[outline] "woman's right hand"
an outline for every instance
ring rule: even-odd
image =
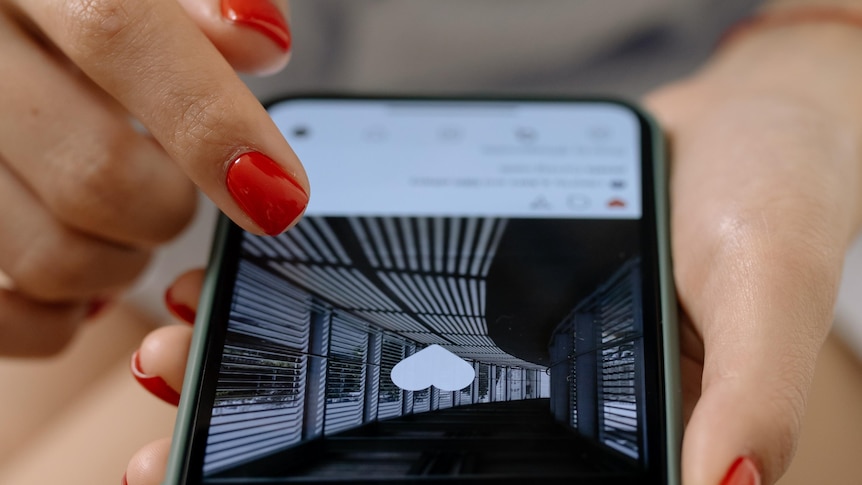
[[[291,52],[285,0],[0,0],[0,204],[6,209],[0,213],[0,355],[41,356],[59,351],[86,317],[112,299],[142,271],[153,248],[177,234],[192,217],[196,203],[193,182],[239,225],[255,233],[280,234],[300,216],[308,200],[309,186],[299,161],[257,100],[238,77],[235,70],[259,73],[276,71],[285,65]]]

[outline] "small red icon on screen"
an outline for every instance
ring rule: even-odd
[[[626,203],[623,199],[615,198],[608,201],[607,206],[610,208],[622,208],[626,207]]]

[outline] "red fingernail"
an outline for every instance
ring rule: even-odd
[[[761,480],[760,475],[753,461],[747,457],[740,457],[732,464],[727,474],[720,485],[761,485]]]
[[[196,313],[190,306],[176,300],[172,294],[173,287],[169,287],[165,292],[164,297],[165,304],[168,310],[176,317],[189,324],[194,324]]]
[[[226,185],[233,198],[249,217],[269,235],[276,235],[282,232],[301,215],[308,203],[308,196],[305,190],[273,160],[266,156],[257,152],[249,152],[240,156],[230,164],[227,172]]]
[[[290,50],[291,40],[289,28],[280,10],[269,0],[222,0],[221,6],[222,16],[226,19],[238,24],[254,28],[271,39],[285,52]]]
[[[126,473],[125,475],[125,472],[122,478],[121,485],[128,485]]]
[[[94,318],[100,314],[104,310],[108,303],[108,299],[95,299],[91,301],[89,306],[85,315],[85,319],[89,320]]]
[[[166,402],[175,406],[179,404],[180,396],[176,391],[169,387],[165,381],[161,377],[155,376],[150,376],[146,374],[141,370],[139,358],[139,350],[132,355],[131,362],[131,371],[138,383],[152,394]]]

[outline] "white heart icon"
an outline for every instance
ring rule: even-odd
[[[432,385],[443,391],[454,391],[462,389],[471,384],[476,376],[473,366],[451,352],[438,345],[434,344],[429,346],[399,362],[391,371],[391,379],[394,384],[403,390],[414,391],[425,389]]]

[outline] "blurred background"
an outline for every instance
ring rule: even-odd
[[[287,69],[274,77],[245,79],[262,101],[299,93],[470,94],[610,95],[635,100],[659,86],[689,74],[709,56],[723,30],[758,7],[759,2],[738,0],[535,0],[439,0],[425,2],[401,0],[293,0],[291,7],[293,57]],[[198,218],[185,234],[160,253],[129,298],[86,327],[72,347],[58,358],[42,361],[0,359],[0,385],[3,389],[0,411],[0,483],[15,485],[62,483],[68,485],[118,483],[129,457],[140,445],[171,432],[175,410],[139,389],[128,374],[128,360],[146,332],[168,319],[161,302],[165,286],[183,270],[206,264],[215,210],[203,200]],[[862,455],[862,309],[862,247],[858,242],[849,255],[837,310],[836,327],[821,356],[797,458],[781,485],[801,485],[825,480],[831,484],[859,484],[854,462]]]

